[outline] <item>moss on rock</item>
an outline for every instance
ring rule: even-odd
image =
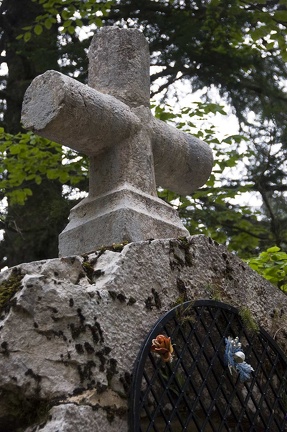
[[[3,281],[0,285],[0,313],[4,310],[10,305],[10,301],[15,294],[21,289],[21,282],[23,278],[23,275],[22,275],[20,270],[16,267],[14,268],[13,268],[10,276],[9,279]]]

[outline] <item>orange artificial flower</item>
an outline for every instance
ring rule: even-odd
[[[159,335],[154,339],[152,341],[151,351],[156,353],[160,355],[162,360],[165,362],[169,362],[171,360],[173,351],[173,347],[171,343],[171,338],[163,335]]]

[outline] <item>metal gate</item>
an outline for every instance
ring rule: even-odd
[[[158,321],[148,336],[142,347],[135,366],[131,393],[130,416],[130,431],[135,432],[162,432],[166,431],[177,432],[187,431],[222,432],[244,432],[287,431],[287,359],[272,338],[261,328],[257,331],[246,328],[237,309],[229,305],[214,301],[185,302],[171,310]],[[226,363],[224,356],[227,337],[239,338],[248,363],[254,369],[249,380],[241,382],[239,375],[236,371],[231,372]],[[160,334],[170,337],[173,348],[172,360],[165,362],[151,350],[152,342]]]

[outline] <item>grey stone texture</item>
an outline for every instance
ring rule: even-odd
[[[72,210],[69,224],[59,237],[59,250],[60,256],[89,252],[101,246],[126,241],[139,241],[154,238],[169,238],[188,234],[175,210],[157,197],[156,187],[161,186],[183,195],[189,194],[205,183],[211,173],[213,161],[211,150],[207,144],[154,118],[149,108],[149,55],[148,44],[142,33],[136,30],[105,27],[94,36],[89,53],[89,85],[82,84],[73,79],[54,71],[48,71],[34,80],[25,94],[22,112],[23,126],[39,134],[90,156],[90,177],[89,196],[80,203]]]
[[[287,350],[287,298],[281,291],[263,279],[224,247],[203,236],[185,238],[156,240],[132,243],[125,246],[116,246],[80,256],[62,258],[19,265],[0,274],[0,293],[3,286],[7,289],[17,281],[18,289],[15,295],[1,305],[0,314],[0,431],[14,430],[21,425],[20,431],[33,432],[119,431],[124,432],[128,431],[127,420],[128,394],[131,376],[137,354],[148,333],[159,318],[179,302],[202,299],[216,299],[238,307],[244,306],[250,310],[253,319],[270,333],[286,354]]]

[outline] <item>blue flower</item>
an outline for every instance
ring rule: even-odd
[[[226,348],[225,347],[224,361],[226,365],[229,369],[230,373],[234,370],[239,373],[240,381],[243,382],[249,379],[251,372],[255,370],[249,364],[245,362],[245,355],[243,351],[242,352],[242,347],[238,337],[234,339],[230,337],[225,338]]]

